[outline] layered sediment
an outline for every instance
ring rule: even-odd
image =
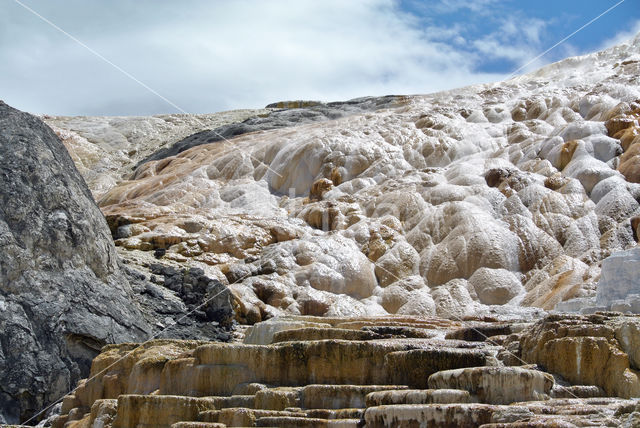
[[[640,415],[637,401],[629,398],[640,396],[636,349],[628,344],[639,341],[638,332],[628,327],[640,323],[639,317],[601,313],[589,316],[551,316],[538,321],[521,321],[505,334],[486,336],[481,332],[505,328],[504,322],[472,320],[457,322],[439,319],[399,317],[331,319],[324,326],[307,327],[318,319],[301,317],[276,319],[256,324],[244,342],[256,342],[257,336],[265,339],[263,344],[230,343],[224,344],[162,340],[138,345],[110,345],[94,360],[90,378],[64,399],[62,413],[53,427],[221,427],[225,426],[342,427],[482,426],[486,427],[561,426],[632,426]],[[321,339],[315,330],[334,331],[338,337],[346,330],[354,333],[396,327],[400,324],[425,332],[430,338],[409,338],[397,332],[384,338]],[[474,341],[445,338],[463,329],[477,330],[480,339]],[[283,332],[297,333],[296,340],[277,340]],[[606,346],[588,346],[604,339]]]

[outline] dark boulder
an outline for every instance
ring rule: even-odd
[[[70,390],[78,380],[87,374],[92,359],[104,344],[148,339],[152,330],[132,297],[133,293],[128,280],[120,268],[117,255],[105,220],[62,143],[49,127],[37,118],[0,102],[0,414],[9,424],[23,421]]]
[[[202,321],[213,322],[226,329],[231,327],[235,316],[232,303],[232,296],[230,290],[219,281],[207,276],[202,269],[194,268],[179,270],[170,266],[166,266],[159,264],[151,264],[150,269],[153,274],[164,277],[162,285],[171,290],[184,302],[189,311]]]

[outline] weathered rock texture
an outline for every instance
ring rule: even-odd
[[[202,342],[166,340],[106,347],[93,363],[91,380],[81,381],[78,390],[65,398],[61,416],[54,424],[55,428],[101,427],[106,428],[160,427],[165,428],[224,426],[331,427],[402,427],[433,426],[442,427],[633,426],[640,415],[638,401],[616,397],[619,393],[638,398],[640,391],[611,388],[608,384],[625,385],[630,375],[617,373],[620,364],[612,360],[638,361],[637,350],[631,345],[637,338],[637,317],[599,314],[590,317],[552,317],[535,322],[519,322],[508,336],[500,335],[473,341],[444,338],[462,330],[483,326],[485,332],[505,330],[503,322],[472,320],[460,323],[436,318],[391,317],[369,318],[326,318],[323,326],[313,317],[294,317],[257,323],[244,341],[255,342],[260,338],[276,342],[260,344],[213,344]],[[598,355],[603,367],[592,366],[595,356],[589,347],[545,349],[559,337],[582,338],[602,333],[602,326],[612,327],[608,339],[612,356]],[[348,340],[318,338],[318,332],[345,336],[345,331],[369,333],[374,329],[387,332],[388,339],[362,336]],[[405,338],[400,327],[428,333],[422,338]],[[276,341],[281,333],[298,336],[296,341]],[[549,355],[531,349],[536,344]]]
[[[229,290],[221,283],[197,270],[180,275],[180,292],[147,281],[144,275],[121,264],[106,221],[63,144],[49,127],[37,118],[0,103],[0,421],[16,423],[29,418],[68,392],[77,381],[88,374],[91,361],[105,344],[144,340],[152,336],[229,340],[233,313]]]
[[[369,98],[327,105],[292,102],[281,107],[293,107],[193,135],[147,158],[130,177],[104,193],[99,202],[122,254],[129,260],[143,260],[157,252],[166,263],[181,263],[204,270],[207,275],[229,285],[238,302],[237,320],[249,324],[280,315],[340,316],[423,315],[457,318],[499,311],[516,312],[523,306],[551,310],[569,299],[580,310],[581,303],[595,296],[603,259],[635,246],[638,238],[640,186],[635,176],[640,92],[639,71],[640,36],[629,42],[599,53],[566,60],[508,81],[422,96]]]
[[[8,422],[18,422],[68,391],[88,369],[92,359],[105,343],[146,339],[151,330],[137,305],[132,302],[132,290],[118,263],[118,259],[104,218],[64,147],[53,131],[38,119],[0,102],[0,412]]]

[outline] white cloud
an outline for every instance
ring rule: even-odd
[[[282,99],[307,99],[338,100],[368,95],[427,93],[474,83],[498,80],[505,75],[477,72],[486,60],[511,61],[516,67],[536,55],[546,23],[537,19],[498,18],[494,32],[472,41],[463,24],[444,25],[425,21],[401,10],[397,0],[296,0],[237,0],[232,2],[195,0],[185,4],[147,0],[106,2],[23,0],[33,8],[188,112],[208,112],[235,108],[258,107]],[[171,106],[16,4],[9,2],[0,18],[0,63],[4,67],[0,87],[0,97],[17,107],[30,111],[55,114],[149,114],[175,111]],[[442,0],[427,7],[448,12],[465,9],[479,16],[496,8],[497,0]]]
[[[508,16],[500,19],[496,30],[472,42],[473,47],[481,54],[492,60],[504,60],[509,61],[514,69],[525,66],[519,73],[536,69],[544,64],[544,60],[540,59],[530,62],[534,58],[542,51],[541,37],[549,23],[536,18],[529,19],[517,16]]]
[[[65,8],[42,1],[32,1],[27,4],[188,112],[202,112],[245,107],[259,107],[276,100],[304,98],[328,100],[393,93],[425,93],[472,83],[499,79],[499,75],[474,73],[474,56],[429,38],[429,30],[421,28],[414,17],[400,11],[393,0],[326,0],[322,2],[273,0],[269,2],[243,0],[231,2],[193,2],[190,9],[151,2],[112,2],[110,7],[92,2],[91,10],[81,2],[72,2]],[[170,106],[71,40],[16,5],[0,21],[0,40],[12,42],[0,42],[0,62],[8,67],[0,84],[0,95],[9,103],[31,111],[58,114],[146,114],[175,111]],[[457,34],[457,43],[464,42]]]
[[[541,42],[541,36],[548,24],[548,23],[542,20],[533,18],[533,19],[526,20],[525,25],[521,26],[521,31],[525,36],[527,41],[538,46]]]
[[[493,11],[496,11],[491,7],[499,3],[499,0],[477,0],[473,1],[467,0],[438,0],[440,1],[433,2],[428,6],[438,13],[453,13],[463,9],[467,9],[475,13],[485,14],[489,14]]]
[[[447,26],[441,26],[431,25],[424,28],[423,31],[425,36],[428,40],[445,42],[449,42],[462,45],[468,42],[463,35],[465,31],[461,23],[454,23],[453,25]]]

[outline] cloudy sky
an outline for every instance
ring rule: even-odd
[[[144,0],[0,0],[0,99],[16,107],[30,112],[66,115],[143,115],[180,112],[201,113],[240,108],[257,108],[278,100],[295,99],[341,100],[368,95],[427,93],[474,83],[501,80],[515,72],[526,72],[564,57],[593,52],[640,33],[640,0],[429,0],[188,0],[184,1]],[[541,58],[534,58],[611,7],[610,11]]]

